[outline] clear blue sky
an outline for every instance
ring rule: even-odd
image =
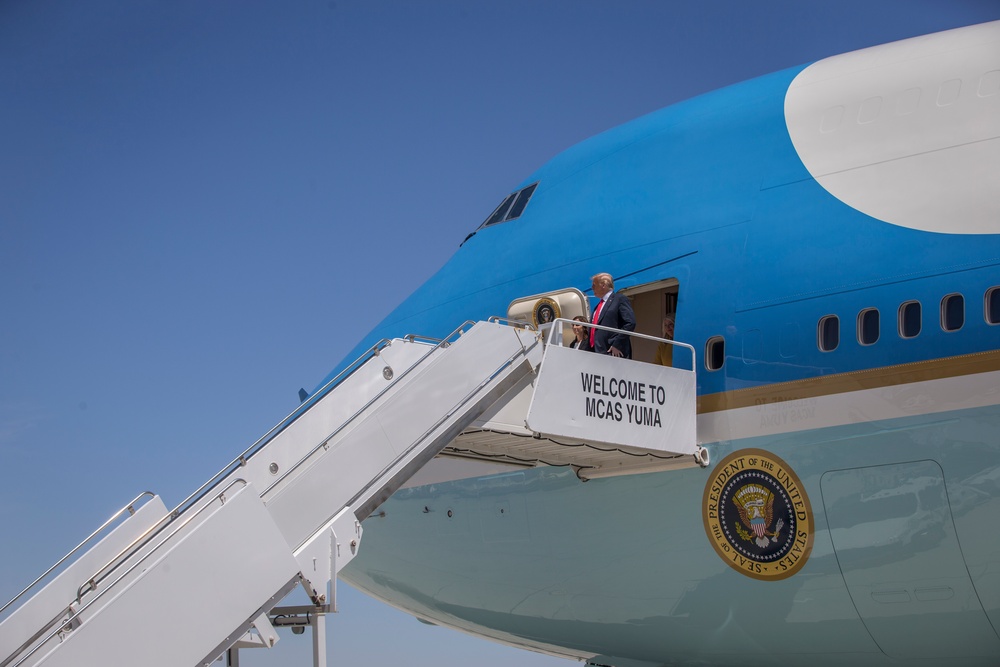
[[[153,489],[172,507],[297,405],[298,387],[312,388],[367,331],[443,263],[507,192],[554,154],[589,136],[674,102],[735,82],[856,48],[1000,17],[997,0],[677,1],[347,2],[11,0],[0,4],[0,463],[0,597],[5,601],[139,491]],[[345,589],[341,614],[331,621],[336,665],[565,665],[565,661],[522,653],[425,624]],[[309,639],[287,636],[271,655],[245,655],[246,665],[282,664],[309,653]],[[353,300],[349,321],[337,305],[348,292]]]

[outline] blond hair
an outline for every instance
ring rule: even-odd
[[[613,277],[608,273],[598,273],[592,277],[592,282],[599,282],[603,285],[613,290],[614,288],[614,284]]]

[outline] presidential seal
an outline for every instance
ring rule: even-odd
[[[547,298],[541,298],[536,303],[533,310],[533,322],[536,327],[554,322],[554,320],[561,316],[559,305],[554,300]]]
[[[729,455],[718,464],[705,488],[702,507],[705,530],[714,549],[730,566],[745,575],[762,580],[778,580],[791,576],[803,567],[811,551],[813,540],[813,518],[809,501],[801,481],[783,460],[762,449],[743,449]]]

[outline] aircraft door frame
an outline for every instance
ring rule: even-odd
[[[844,580],[859,616],[877,645],[887,656],[906,659],[956,657],[955,650],[965,657],[995,656],[1000,644],[973,586],[959,543],[942,470],[935,460],[922,461],[830,471],[822,475],[820,485],[834,551]],[[949,636],[948,642],[939,641],[942,634]]]

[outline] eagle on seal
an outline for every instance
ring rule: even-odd
[[[742,487],[736,491],[733,497],[733,501],[737,508],[742,523],[754,533],[743,539],[753,539],[759,548],[767,547],[770,537],[772,542],[777,542],[779,534],[785,523],[779,519],[776,528],[772,533],[767,530],[773,520],[773,512],[774,494],[768,489],[753,482]]]

